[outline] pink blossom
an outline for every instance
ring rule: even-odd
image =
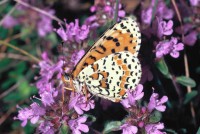
[[[159,38],[160,38],[164,35],[171,35],[173,32],[173,21],[171,20],[167,21],[169,22],[164,21],[160,20],[162,21],[158,21],[158,33],[157,33]]]
[[[87,38],[87,37],[89,33],[89,26],[87,25],[81,25],[83,26],[79,27],[79,20],[77,19],[76,18],[75,23],[72,22],[68,24],[65,19],[65,29],[63,28],[61,24],[60,23],[60,28],[59,28],[55,30],[57,34],[61,37],[63,41],[75,42],[79,43]]]
[[[172,19],[173,15],[174,15],[174,11],[172,9],[168,8],[164,1],[162,0],[158,1],[158,2],[156,10],[156,16],[161,19],[168,19],[166,20]],[[155,3],[155,2],[154,0],[154,4],[152,3],[153,8]]]
[[[31,118],[31,123],[34,124],[37,122],[38,122],[40,116],[44,115],[45,113],[45,109],[37,104],[38,103],[33,102],[35,103],[33,103],[30,105],[32,110],[33,114]]]
[[[54,134],[55,130],[54,131],[53,124],[49,121],[45,121],[41,123],[40,124],[38,128],[39,131],[43,134]]]
[[[186,45],[193,46],[197,40],[197,35],[199,34],[195,31],[192,31],[184,37],[184,39],[183,43]]]
[[[86,122],[87,118],[86,116],[81,116],[83,117],[79,117],[79,118],[74,120],[70,120],[68,123],[71,130],[72,130],[72,134],[81,134],[81,131],[85,133],[87,133],[89,130],[88,126],[84,124],[82,124]]]
[[[13,17],[9,15],[5,16],[5,18],[3,20],[2,26],[6,28],[11,28],[17,25],[18,24],[19,24],[18,20]]]
[[[141,17],[142,22],[145,24],[150,24],[152,20],[152,16],[153,8],[151,7],[147,8],[146,10],[142,10]]]
[[[37,24],[37,29],[39,36],[43,37],[47,35],[49,33],[53,31],[52,23],[52,19],[51,18],[46,16],[47,15],[40,14],[40,19]],[[50,15],[51,13],[52,15],[56,12],[54,10],[49,10],[51,11],[48,11]]]
[[[168,97],[167,96],[163,96],[160,100],[158,99],[159,95],[157,93],[153,93],[150,98],[150,100],[147,107],[149,112],[151,112],[155,109],[161,112],[164,112],[166,108],[165,104],[164,106],[163,104],[168,101]]]
[[[128,92],[128,97],[125,99],[121,101],[122,105],[126,108],[128,108],[135,105],[135,102],[140,99],[144,96],[144,92],[142,92],[143,88],[143,85],[139,84],[134,91],[130,92]]]
[[[136,134],[138,132],[138,128],[135,126],[133,126],[129,124],[126,123],[124,124],[121,126],[120,125],[120,129],[122,129],[122,134]]]
[[[155,124],[149,124],[145,126],[146,133],[149,134],[164,134],[166,133],[159,131],[163,129],[164,129],[164,124],[162,123],[159,123]]]
[[[78,93],[71,93],[70,97],[69,108],[70,109],[74,109],[79,115],[83,114],[83,111],[89,111],[90,109],[94,109],[94,101],[92,100],[88,100],[85,98],[87,97]]]
[[[156,57],[159,58],[163,57],[165,55],[169,54],[174,58],[178,58],[179,56],[179,51],[184,49],[184,45],[182,43],[178,43],[178,39],[174,37],[172,37],[170,41],[162,41],[157,44],[156,49]]]
[[[34,124],[39,120],[40,116],[43,116],[45,113],[45,109],[41,107],[36,103],[34,103],[36,102],[32,103],[30,108],[23,108],[23,109],[19,107],[17,107],[21,109],[20,111],[19,109],[18,116],[13,118],[16,120],[17,119],[22,121],[21,126],[25,127],[24,126],[28,123],[27,122],[30,118],[31,123]]]
[[[184,49],[184,45],[181,43],[176,43],[178,42],[177,38],[172,37],[170,41],[171,48],[170,55],[175,58],[178,58],[179,56],[179,51]]]
[[[198,6],[198,5],[200,1],[200,0],[189,0],[192,7],[193,6]]]
[[[33,115],[33,111],[29,108],[25,108],[18,111],[18,116],[13,118],[16,119],[14,120],[18,119],[22,121],[21,126],[23,127],[27,124],[28,118],[29,120],[32,115]]]

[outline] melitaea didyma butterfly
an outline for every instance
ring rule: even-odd
[[[100,38],[90,49],[82,58],[75,67],[71,74],[69,76],[70,81],[72,82],[76,92],[80,92],[81,87],[86,86],[89,91],[93,94],[106,99],[110,100],[114,102],[118,102],[122,99],[127,98],[127,93],[126,93],[128,89],[135,89],[140,80],[141,76],[141,66],[139,61],[137,57],[140,48],[141,38],[141,34],[136,22],[131,18],[128,17],[123,19],[119,22],[114,25],[105,32]]]

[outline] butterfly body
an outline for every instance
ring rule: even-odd
[[[141,66],[138,58],[137,57],[140,46],[141,40],[140,41],[141,36],[137,24],[133,19],[129,18],[124,18],[121,22],[117,23],[112,27],[105,32],[101,37],[91,48],[79,62],[76,66],[72,72],[71,77],[73,81],[73,84],[76,90],[77,91],[81,89],[85,84],[89,91],[93,94],[106,99],[116,102],[127,97],[126,93],[128,89],[135,89],[140,80],[141,76]]]

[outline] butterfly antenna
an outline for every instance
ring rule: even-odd
[[[61,44],[61,52],[63,65],[62,66],[63,71],[62,74],[62,81],[65,81],[63,80],[64,74],[63,72],[65,72],[64,63],[64,53],[63,49],[64,45],[64,41],[62,41]],[[62,104],[64,104],[65,97],[64,94],[65,85],[63,89],[62,87]]]
[[[62,55],[63,67],[64,67],[64,50],[63,52],[64,45],[64,41],[61,42],[61,47]],[[64,68],[62,69],[65,70]]]

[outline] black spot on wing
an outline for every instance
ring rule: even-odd
[[[114,53],[115,53],[115,49],[112,49],[111,52]]]
[[[106,49],[103,45],[99,45],[99,46],[105,53]]]

